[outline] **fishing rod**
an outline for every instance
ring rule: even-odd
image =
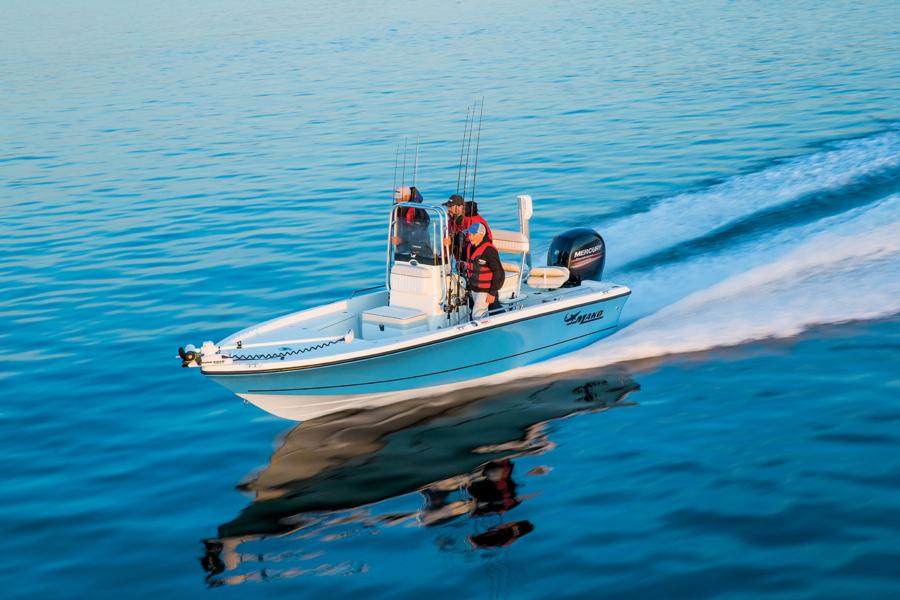
[[[458,316],[461,303],[461,275],[459,267],[459,263],[462,253],[462,249],[459,245],[458,235],[454,235],[451,241],[451,253],[456,259],[456,267],[455,292],[454,309]],[[463,137],[461,141],[457,181],[456,194],[459,194],[461,181],[460,181],[463,170],[463,153],[465,148],[470,126],[470,115],[472,120],[474,119],[474,110],[472,106],[467,106],[467,110]]]
[[[461,145],[459,162],[458,165],[458,174],[456,192],[458,194],[460,190],[460,176],[462,172],[462,159],[468,127],[469,127],[469,119],[470,107],[467,107],[467,112],[465,124],[464,129],[464,133]]]
[[[471,113],[472,115],[468,135],[465,164],[465,171],[463,181],[463,198],[465,198],[468,190],[468,172],[471,153],[471,144],[474,133],[474,121],[475,111],[477,107],[477,101],[471,105]],[[467,278],[471,277],[473,265],[467,259],[466,263],[469,269],[466,274]],[[463,243],[463,247],[460,250],[461,255],[464,249],[472,249],[468,244]],[[471,311],[469,316],[470,322],[472,318]],[[465,207],[463,213],[465,216]]]
[[[482,96],[481,103],[479,121],[478,134],[477,132],[476,150],[473,173],[472,201],[475,202],[476,192],[476,185],[477,171],[478,159],[480,144],[480,136],[483,118],[484,98]]]
[[[404,142],[403,155],[404,155],[402,167],[401,184],[401,189],[405,183],[405,173],[407,154],[408,154],[407,149],[407,138],[404,138]],[[402,200],[402,189],[401,191],[401,202]]]
[[[399,142],[397,145],[395,156],[394,174],[393,177],[393,185],[391,191],[392,199],[397,187],[397,172],[398,168],[400,147]]]
[[[418,157],[419,155],[419,136],[417,133],[415,152],[414,170],[413,181],[413,186],[414,188],[417,184]]]
[[[463,197],[465,198],[467,189],[468,171],[469,161],[471,146],[471,141],[472,135],[474,128],[474,119],[475,105],[473,102],[472,109],[472,125],[469,129],[469,133],[467,146],[466,153],[465,170],[463,180]]]

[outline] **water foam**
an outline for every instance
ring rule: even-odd
[[[900,203],[900,196],[894,196],[841,227],[821,233],[777,261],[735,275],[716,285],[689,295],[683,299],[633,323],[607,342],[596,344],[583,355],[566,358],[568,368],[585,367],[738,344],[752,340],[793,336],[812,326],[889,316],[900,312]]]
[[[869,138],[840,142],[828,150],[782,163],[757,173],[739,176],[700,192],[678,195],[663,201],[644,213],[630,216],[602,225],[613,265],[608,278],[628,285],[634,292],[625,310],[621,332],[588,348],[526,369],[531,376],[730,346],[761,339],[790,337],[818,325],[887,317],[900,313],[900,197],[889,186],[881,200],[857,195],[857,187],[900,168],[900,132],[892,130]],[[703,236],[730,223],[752,220],[766,211],[823,192],[841,195],[854,207],[826,217],[782,224],[760,236],[736,237],[720,248],[643,268],[629,268],[630,263]],[[523,373],[512,372],[505,376],[518,377]]]
[[[812,238],[848,227],[880,203],[875,203],[812,222],[771,231],[759,239],[736,240],[724,251],[692,256],[680,262],[663,264],[651,270],[635,272],[624,270],[612,275],[613,280],[625,282],[637,292],[630,301],[623,325],[653,313],[698,291],[709,288],[742,272],[776,263],[789,253],[797,251]]]
[[[596,367],[612,363],[704,350],[762,339],[794,336],[811,326],[885,317],[900,313],[900,195],[893,195],[869,207],[855,211],[851,216],[812,235],[774,260],[735,274],[706,288],[692,293],[630,324],[616,335],[587,349],[540,365],[549,372]]]
[[[764,170],[735,177],[702,191],[680,194],[654,205],[651,210],[626,217],[604,225],[603,234],[611,251],[609,259],[617,265],[623,265],[663,249],[701,237],[767,209],[784,205],[808,195],[838,190],[857,184],[873,176],[900,168],[900,131],[891,130],[874,136],[836,143],[828,150],[792,159]]]

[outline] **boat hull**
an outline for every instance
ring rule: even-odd
[[[206,374],[246,400],[279,417],[300,421],[343,410],[375,407],[415,397],[428,397],[456,388],[462,381],[475,385],[499,373],[532,364],[582,348],[614,333],[628,293],[521,318],[496,326],[474,324],[471,328],[458,335],[384,354],[333,362],[326,365],[251,373]]]

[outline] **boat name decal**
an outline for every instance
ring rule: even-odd
[[[566,314],[564,320],[566,325],[581,324],[588,323],[597,320],[602,319],[604,313],[603,309],[588,313],[582,313],[578,311]]]

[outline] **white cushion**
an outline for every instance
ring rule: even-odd
[[[520,273],[520,266],[518,263],[502,262],[502,266],[503,270],[507,273]]]
[[[498,251],[502,252],[525,253],[529,252],[529,240],[525,235],[519,232],[507,230],[492,229],[493,244]]]
[[[529,287],[541,289],[557,289],[568,281],[570,274],[569,270],[564,267],[547,266],[549,267],[535,267],[530,272],[526,283]]]
[[[380,306],[362,313],[363,322],[392,323],[405,325],[419,321],[424,321],[426,317],[425,313],[419,310],[405,307],[395,306]]]
[[[547,266],[543,267],[535,267],[530,270],[530,276],[543,277],[562,277],[568,279],[570,272],[566,267],[552,266]]]

